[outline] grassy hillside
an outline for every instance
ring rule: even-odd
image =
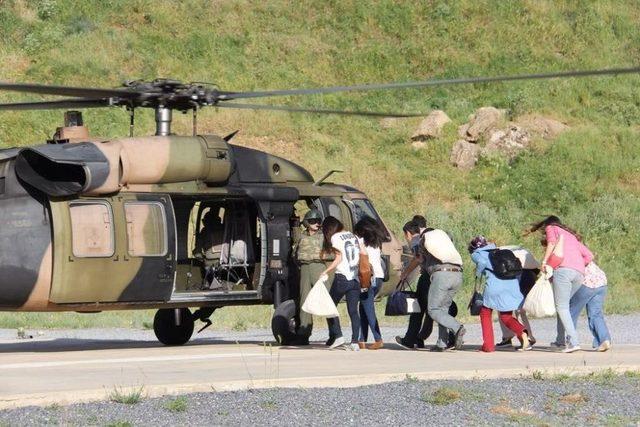
[[[168,77],[184,80],[215,82],[224,90],[271,89],[629,66],[640,62],[640,5],[635,1],[501,1],[477,0],[408,2],[384,0],[374,1],[124,1],[81,2],[58,0],[0,0],[0,80],[82,85],[116,86],[125,79]],[[296,159],[316,175],[335,168],[346,170],[340,179],[366,191],[386,220],[397,230],[411,213],[422,212],[435,226],[452,230],[461,245],[479,232],[505,243],[521,242],[540,252],[536,238],[521,238],[522,227],[544,214],[556,213],[584,234],[587,244],[596,252],[611,281],[610,310],[627,311],[640,309],[640,257],[637,247],[640,230],[640,149],[638,145],[640,110],[639,75],[532,82],[521,82],[282,99],[273,102],[317,107],[413,111],[445,110],[454,121],[442,138],[415,152],[407,141],[420,119],[402,120],[390,129],[371,119],[210,109],[199,116],[200,131],[223,134],[241,128],[237,141]],[[500,161],[484,161],[472,172],[461,172],[448,165],[449,151],[456,138],[456,129],[476,108],[489,105],[508,109],[512,117],[535,111],[567,122],[572,128],[553,142],[537,142],[533,150],[510,165]],[[26,145],[46,139],[61,121],[62,112],[5,112],[0,115],[0,146]],[[127,112],[116,110],[87,110],[84,118],[93,133],[112,136],[128,134]],[[138,135],[153,132],[152,111],[139,114]],[[190,132],[189,116],[178,117],[174,131]],[[19,94],[0,94],[2,102],[28,99]]]

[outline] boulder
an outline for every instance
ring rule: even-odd
[[[458,127],[458,137],[462,139],[466,139],[467,137],[467,130],[468,130],[470,125],[469,123],[465,123]]]
[[[445,125],[451,122],[451,120],[444,111],[438,110],[434,110],[424,119],[411,137],[412,141],[424,141],[438,137],[442,134],[442,130]]]
[[[463,140],[458,140],[452,147],[450,158],[451,163],[457,167],[464,170],[470,170],[477,164],[481,149],[479,145]]]
[[[506,110],[501,110],[494,107],[483,107],[478,109],[474,115],[471,118],[465,129],[464,125],[459,128],[459,132],[464,132],[463,138],[470,142],[476,142],[485,137],[490,133],[490,131],[500,126],[505,120],[506,114]]]
[[[538,115],[528,115],[520,117],[516,120],[516,125],[520,126],[528,130],[533,135],[547,139],[553,139],[566,130],[570,129],[568,125],[557,120]]]
[[[512,160],[522,151],[526,149],[530,144],[531,140],[529,132],[525,129],[519,126],[512,124],[510,127],[505,129],[492,131],[488,142],[482,151],[482,155],[490,156],[495,155],[499,155]]]

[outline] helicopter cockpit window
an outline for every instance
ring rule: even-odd
[[[127,228],[128,253],[132,256],[164,256],[167,252],[167,235],[166,224],[163,206],[159,203],[153,202],[126,202],[124,206]]]
[[[356,223],[366,216],[368,216],[380,222],[380,219],[377,213],[369,201],[365,199],[354,199],[356,200],[351,200],[352,204],[352,210],[354,223]]]
[[[382,221],[378,214],[369,200],[365,199],[355,199],[353,200],[347,201],[347,204],[350,208],[352,215],[353,223],[355,224],[363,218],[367,216],[372,218],[379,222],[382,227],[386,230]],[[390,241],[391,236],[387,233],[387,237]]]
[[[114,241],[113,218],[111,207],[105,202],[76,202],[69,205],[71,221],[72,239],[72,252],[75,257],[113,257],[115,245]]]

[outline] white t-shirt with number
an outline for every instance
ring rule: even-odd
[[[351,232],[344,231],[334,234],[331,238],[332,247],[341,253],[341,260],[336,269],[336,273],[341,274],[348,280],[352,280],[356,279],[358,273],[359,259],[359,243],[357,237]]]

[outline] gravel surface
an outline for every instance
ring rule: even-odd
[[[108,402],[78,404],[70,406],[30,407],[0,412],[0,425],[21,426],[50,424],[57,425],[247,425],[450,425],[538,425],[542,424],[557,425],[637,425],[640,421],[638,406],[638,394],[640,390],[640,375],[635,373],[619,376],[606,373],[582,378],[559,378],[458,381],[417,381],[410,378],[401,382],[347,389],[271,389],[248,391],[191,394],[178,397],[143,399],[135,404]]]
[[[25,330],[26,335],[31,336],[35,339],[52,339],[67,344],[77,341],[81,346],[84,340],[103,340],[124,342],[157,342],[152,330],[122,329],[78,329],[56,330]],[[220,341],[260,341],[273,342],[274,340],[270,330],[264,329],[238,331],[215,329],[215,318],[214,325],[199,334],[194,334],[191,342],[219,340]],[[640,313],[632,315],[615,315],[607,316],[606,320],[612,336],[613,344],[640,344],[640,336],[634,326],[640,324]],[[534,335],[540,344],[547,345],[555,339],[555,319],[532,319],[532,326]],[[475,344],[480,345],[482,340],[480,327],[477,318],[466,324],[467,334],[464,339],[467,344]],[[590,348],[592,339],[587,324],[586,316],[579,319],[578,330],[583,348]],[[404,335],[406,328],[402,327],[383,327],[382,332],[384,341],[393,342],[394,335]],[[0,342],[16,342],[18,332],[14,329],[0,329]],[[326,323],[315,326],[312,341],[324,341],[327,337]],[[345,338],[350,339],[350,328],[347,320],[342,326]],[[501,336],[498,325],[494,323],[494,328],[496,341],[500,340]],[[437,329],[426,343],[434,344],[437,336]]]
[[[472,425],[519,424],[582,425],[587,424],[640,425],[640,372],[619,376],[606,373],[580,379],[565,377],[462,381],[417,381],[410,378],[402,382],[348,389],[270,389],[246,391],[202,393],[152,399],[143,398],[136,405],[109,401],[66,406],[32,407],[0,411],[0,426],[44,425],[184,425],[188,424],[229,425],[265,424],[270,425],[350,425],[367,423],[375,425],[406,424]],[[28,347],[30,341],[51,340],[62,349],[73,347],[89,349],[92,343],[108,341],[111,348],[158,345],[152,331],[128,329],[32,330],[24,331],[35,338],[18,339],[16,330],[0,329],[0,341]],[[228,331],[212,328],[193,338],[193,343],[248,341],[274,341],[269,330]],[[640,314],[607,317],[614,344],[640,344],[640,339],[632,326],[640,323]],[[544,346],[555,338],[555,319],[533,320],[534,334]],[[467,325],[466,343],[481,345],[480,327],[475,320]],[[582,345],[587,348],[592,340],[583,317],[579,325]],[[385,341],[393,341],[393,336],[404,332],[404,328],[382,328]],[[311,340],[326,340],[326,326],[318,325]],[[445,397],[439,400],[433,393],[443,388]],[[495,325],[496,339],[500,339],[499,326]],[[428,341],[434,343],[434,335]]]

